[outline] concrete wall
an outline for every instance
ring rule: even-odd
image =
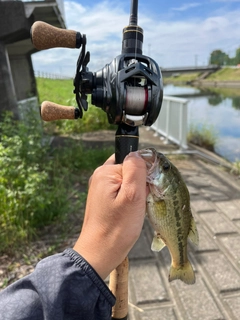
[[[37,95],[36,87],[36,83],[33,70],[31,56],[30,54],[25,54],[23,55],[10,55],[9,57],[12,74],[16,95],[18,101],[21,100]]]
[[[18,108],[18,102],[38,95],[37,94],[36,83],[31,58],[31,54],[37,51],[32,45],[30,37],[30,28],[35,21],[40,20],[61,28],[65,28],[63,0],[40,1],[26,2],[18,1],[0,0],[0,114],[5,110],[11,110],[18,119],[20,115]]]
[[[15,89],[11,73],[11,69],[8,54],[6,48],[4,44],[0,42],[0,113],[4,110],[8,110],[13,112],[16,118],[17,116],[18,118],[17,101],[16,96]]]
[[[16,50],[17,46],[12,46],[15,42],[24,41],[30,38],[30,29],[33,22],[33,16],[27,19],[25,16],[25,11],[23,2],[19,1],[1,1],[0,4],[0,112],[6,110],[10,110],[14,113],[15,117],[19,116],[17,105],[17,101],[36,95],[36,86],[30,55],[27,48],[26,48],[25,52],[20,53]],[[9,54],[9,50],[13,53],[15,54]]]

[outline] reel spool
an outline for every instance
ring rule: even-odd
[[[147,88],[135,87],[126,86],[126,104],[125,109],[127,114],[136,115],[141,115],[146,113],[146,110],[148,102],[148,92]]]

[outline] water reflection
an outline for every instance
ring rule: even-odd
[[[168,85],[164,87],[164,95],[174,95],[182,97],[187,97],[189,101],[188,108],[188,125],[193,124],[198,126],[205,125],[211,125],[217,133],[219,138],[215,149],[217,153],[231,161],[236,161],[236,159],[240,159],[240,93],[238,89],[234,89],[210,88],[202,90],[190,87],[180,87],[172,85]]]

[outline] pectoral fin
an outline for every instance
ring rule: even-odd
[[[191,222],[189,234],[188,236],[189,238],[192,242],[193,243],[197,246],[198,246],[199,241],[199,237],[197,229],[196,224],[193,217],[192,216]]]
[[[162,239],[157,236],[157,234],[155,234],[152,242],[151,249],[152,251],[156,251],[158,252],[162,250],[165,246],[165,244],[162,240]]]

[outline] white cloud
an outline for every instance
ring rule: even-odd
[[[176,7],[172,8],[172,10],[179,11],[185,11],[189,9],[197,7],[201,5],[201,3],[193,2],[195,3],[186,3],[180,6],[181,7]]]
[[[233,12],[226,12],[221,15],[213,15],[207,18],[199,18],[180,20],[173,20],[169,21],[165,18],[157,19],[145,14],[144,12],[140,12],[138,21],[144,32],[144,39],[143,54],[149,55],[163,67],[186,66],[194,65],[197,54],[198,65],[207,64],[211,52],[216,49],[221,49],[227,53],[230,51],[234,52],[240,45],[239,37],[240,23],[240,11],[236,10]],[[91,60],[89,66],[90,71],[96,71],[104,67],[106,63],[110,63],[117,55],[121,54],[122,36],[122,28],[127,25],[129,20],[129,12],[125,12],[121,6],[121,2],[110,2],[104,1],[95,5],[91,3],[91,8],[85,7],[77,3],[70,1],[65,1],[65,10],[67,26],[70,29],[76,30],[87,35],[87,49],[91,54]],[[35,70],[48,71],[59,73],[59,69],[64,74],[74,76],[77,59],[79,53],[78,49],[52,49],[32,55]]]

